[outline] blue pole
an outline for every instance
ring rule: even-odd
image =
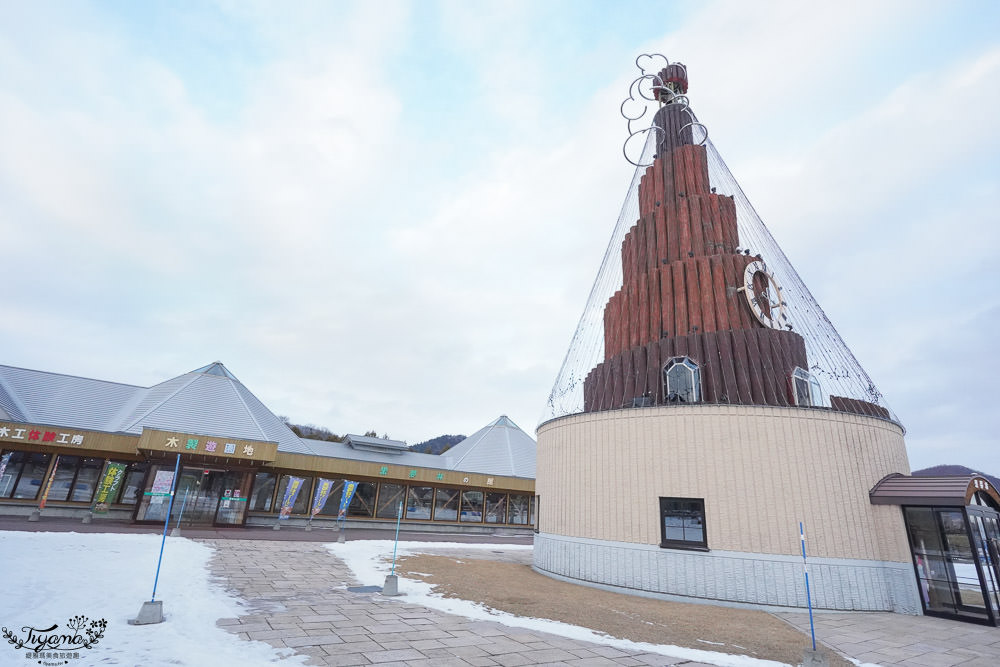
[[[172,505],[174,497],[174,492],[177,484],[180,459],[180,454],[178,453],[175,465],[174,477],[172,481],[172,485],[170,493],[170,500],[168,506],[168,511],[166,516],[162,538],[161,542],[161,546],[151,599],[151,602],[155,602],[155,594],[162,562],[162,558]]]
[[[799,522],[802,553],[806,587],[812,645],[812,650],[816,652],[816,645],[814,623],[812,610],[808,568],[806,558],[806,553],[803,523]]]
[[[404,502],[400,501],[398,508],[396,531],[395,532],[395,539],[392,566],[390,576],[394,575],[394,570],[397,551],[398,543],[398,536],[401,519],[403,511],[403,503]]]
[[[184,496],[182,500],[182,505],[176,526],[179,530],[179,528],[183,515],[186,504],[186,500],[190,489],[190,486],[186,487]]]

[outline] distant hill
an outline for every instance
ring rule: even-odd
[[[943,464],[912,472],[912,476],[961,476],[977,474],[982,476],[989,480],[994,487],[1000,489],[1000,478],[961,465],[947,464]]]
[[[409,447],[410,451],[433,454],[440,454],[446,451],[466,438],[464,435],[442,435]]]

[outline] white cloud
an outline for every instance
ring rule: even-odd
[[[919,262],[889,264],[857,239],[899,228],[893,252],[922,258],[934,252],[936,215],[976,237],[945,263],[950,273],[934,283],[939,293],[984,275],[978,266],[995,258],[995,183],[997,51],[985,48],[971,62],[929,62],[922,74],[901,76],[888,97],[874,89],[866,57],[916,12],[910,3],[715,3],[699,9],[655,43],[632,45],[622,35],[581,45],[560,40],[550,12],[531,5],[443,5],[415,13],[403,3],[277,5],[222,2],[211,16],[180,15],[179,34],[157,49],[119,19],[77,8],[52,21],[50,11],[6,6],[0,36],[0,231],[49,259],[42,271],[25,253],[6,256],[9,292],[0,336],[11,364],[149,384],[220,358],[274,411],[341,431],[376,430],[413,441],[447,432],[469,433],[504,411],[529,432],[539,416],[600,262],[632,172],[620,156],[625,124],[617,115],[638,52],[661,51],[690,65],[692,103],[753,201],[849,341],[862,341],[861,362],[876,362],[875,379],[904,383],[920,334],[893,351],[852,320],[854,310],[872,318],[872,307],[842,302],[825,285],[841,266],[861,275],[880,269],[871,301],[896,308]],[[983,179],[961,179],[956,203],[907,210],[900,203],[971,160],[980,160]],[[604,81],[576,64],[593,62],[620,59],[619,75]],[[212,62],[184,61],[186,40],[209,39]],[[413,70],[416,60],[441,67],[438,79]],[[920,327],[897,308],[890,311],[905,332]],[[958,109],[962,121],[934,133],[946,113]],[[913,411],[883,386],[891,404],[903,415]],[[436,44],[414,27],[430,23]],[[854,202],[834,198],[844,189],[854,192]]]

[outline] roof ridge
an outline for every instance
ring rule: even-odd
[[[267,435],[263,428],[254,415],[252,410],[245,400],[238,388],[234,386],[233,388],[238,398],[245,409],[248,415],[260,432],[266,438]],[[255,395],[238,380],[230,374],[230,376],[224,376],[224,379],[229,381],[230,385],[238,384],[259,402],[272,416],[276,417],[265,404],[258,399]],[[287,425],[284,426],[288,429]],[[221,362],[219,362],[221,366]],[[295,435],[293,431],[293,435]]]
[[[156,403],[130,423],[123,425],[122,432],[128,432],[128,429],[135,426],[174,397],[181,391],[191,385],[198,377],[192,373],[188,373],[183,375],[171,378],[159,384],[163,384],[172,380],[182,378],[186,375],[190,375],[194,376],[180,386],[164,398]],[[158,385],[151,386],[146,390],[151,390]]]
[[[472,443],[464,454],[456,460],[454,465],[456,468],[489,433],[497,426],[499,419],[497,419],[486,427],[482,432],[482,435],[473,443]]]

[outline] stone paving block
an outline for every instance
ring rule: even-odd
[[[480,639],[473,637],[448,637],[439,639],[440,642],[446,646],[451,647],[472,646],[480,643]]]
[[[496,663],[505,667],[521,667],[525,665],[530,665],[534,664],[532,660],[518,653],[511,653],[492,656]]]
[[[339,644],[327,645],[322,646],[329,655],[363,653],[384,650],[382,646],[366,638],[363,641]]]
[[[294,648],[302,647],[321,646],[335,644],[344,644],[343,640],[339,636],[332,634],[298,637],[284,639],[286,646]]]
[[[677,665],[683,663],[685,667],[693,667],[696,663],[689,662],[687,659],[651,653],[646,653],[632,656],[642,664],[652,667],[663,667]]]
[[[969,661],[967,656],[948,655],[941,653],[928,653],[907,659],[906,662],[916,666],[925,667],[952,667]]]
[[[512,641],[501,638],[494,637],[492,641],[483,641],[480,645],[486,652],[492,655],[497,655],[507,653],[517,653],[531,650],[525,645],[519,642]]]
[[[562,648],[552,648],[530,651],[522,653],[527,657],[540,663],[572,660],[577,657]]]
[[[621,658],[630,655],[625,652],[614,647],[608,646],[602,646],[598,645],[589,649],[591,652],[599,656],[607,658]]]
[[[436,639],[420,639],[422,640],[411,641],[411,647],[417,650],[421,650],[435,648],[444,648],[444,644]]]
[[[462,658],[481,657],[488,655],[483,649],[478,646],[472,645],[465,645],[461,646],[448,647],[447,649],[451,654]]]
[[[484,656],[479,657],[471,657],[466,659],[468,663],[477,667],[488,667],[493,666],[498,664],[495,660],[490,657]]]
[[[423,659],[426,657],[418,651],[411,649],[404,649],[400,650],[378,651],[364,653],[363,655],[374,664],[378,664],[396,662],[404,662],[408,660],[414,660]]]
[[[360,654],[345,654],[343,655],[329,655],[322,659],[324,664],[340,667],[352,667],[360,665],[367,665],[371,664],[369,660]]]
[[[615,667],[618,663],[615,661],[610,659],[597,656],[593,656],[579,659],[566,661],[569,665],[573,665],[575,667]]]

